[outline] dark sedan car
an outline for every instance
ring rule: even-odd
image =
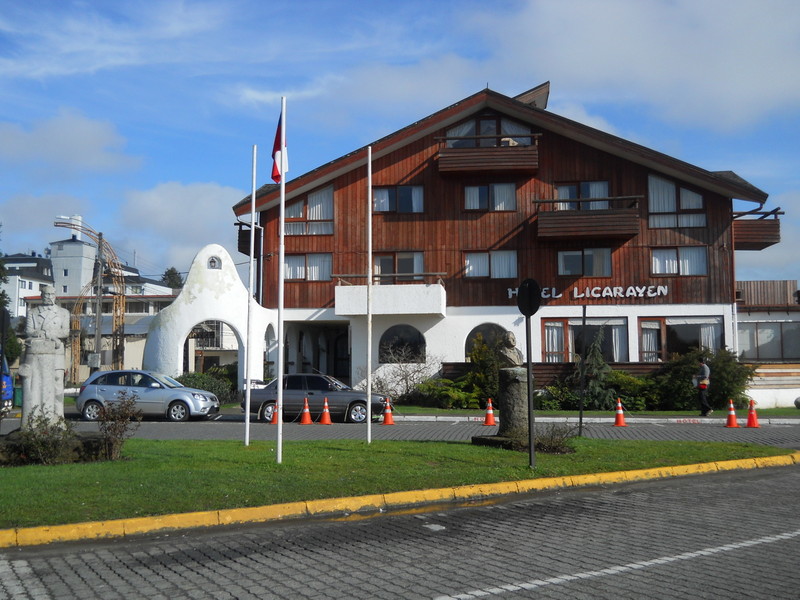
[[[327,399],[331,419],[361,424],[367,420],[367,393],[354,390],[331,376],[319,374],[290,374],[284,376],[283,410],[284,420],[295,420],[302,414],[305,399],[307,399],[312,419],[316,421],[322,413],[325,399]],[[262,422],[271,422],[275,409],[277,397],[277,380],[273,379],[264,388],[251,390],[250,413],[257,415]],[[373,419],[382,415],[385,405],[390,398],[373,393],[371,404]],[[240,406],[245,410],[245,399]]]

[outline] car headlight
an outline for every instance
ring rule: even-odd
[[[197,393],[193,393],[192,395],[194,399],[203,402],[207,400],[207,398],[203,394]]]

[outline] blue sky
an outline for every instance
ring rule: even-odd
[[[425,0],[270,0],[183,1],[49,0],[8,0],[0,5],[0,252],[42,252],[49,242],[69,236],[68,230],[53,228],[54,216],[78,214],[108,239],[122,260],[157,278],[171,265],[185,272],[199,249],[209,243],[223,244],[237,261],[247,262],[236,250],[233,204],[250,193],[253,145],[259,146],[258,185],[270,182],[270,152],[282,96],[287,96],[287,131],[291,179],[487,87],[512,96],[550,80],[550,110],[713,171],[732,170],[771,195],[766,208],[782,207],[782,244],[761,252],[737,252],[738,279],[800,279],[796,250],[800,227],[800,4],[794,0]]]

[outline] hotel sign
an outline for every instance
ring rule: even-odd
[[[575,286],[567,290],[560,290],[554,287],[541,287],[541,298],[545,300],[562,298],[566,292],[568,298],[573,300],[596,299],[645,299],[669,296],[669,285],[633,285],[631,286],[605,286],[583,287]],[[508,288],[508,299],[518,296],[519,288]]]

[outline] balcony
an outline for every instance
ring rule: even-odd
[[[474,136],[454,138],[438,138],[443,143],[436,158],[440,174],[485,173],[535,174],[538,170],[538,134],[527,134],[522,136],[508,137],[486,136]],[[530,137],[531,145],[523,144],[518,141]]]
[[[630,239],[640,233],[640,216],[638,206],[638,197],[617,197],[612,198],[584,200],[554,201],[541,202],[540,204],[552,204],[555,210],[540,210],[537,217],[538,227],[537,234],[539,239],[556,241],[570,239],[591,239],[595,238],[610,239]],[[592,209],[592,203],[602,203],[608,208]],[[571,208],[563,209],[564,204]]]
[[[443,283],[426,283],[422,281],[418,283],[379,285],[372,286],[372,315],[435,315],[444,318],[446,310],[446,292]],[[338,285],[335,289],[335,314],[339,316],[367,316],[367,285]]]
[[[734,250],[752,250],[757,251],[762,250],[780,242],[780,221],[777,216],[784,214],[780,209],[767,212],[734,213],[733,230]],[[740,218],[746,215],[751,215],[757,218]]]

